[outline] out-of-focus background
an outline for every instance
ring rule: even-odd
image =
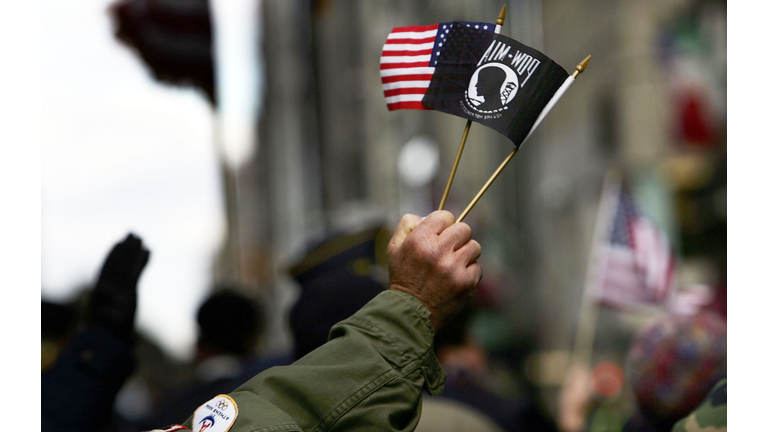
[[[378,74],[381,48],[392,27],[464,20],[494,22],[503,4],[508,10],[501,33],[543,52],[570,72],[589,53],[592,61],[465,220],[483,247],[484,280],[472,327],[473,336],[486,350],[498,393],[513,395],[528,392],[554,418],[576,335],[606,172],[619,172],[626,191],[668,238],[676,261],[676,288],[691,294],[688,313],[706,310],[726,318],[727,278],[727,2],[718,0],[622,1],[606,0],[435,1],[265,0],[88,0],[73,2],[41,1],[41,299],[76,311],[84,301],[110,248],[130,231],[142,237],[152,256],[139,284],[136,326],[142,337],[143,368],[189,365],[195,349],[197,309],[216,285],[231,284],[266,307],[266,329],[256,352],[265,359],[291,351],[288,311],[299,295],[299,285],[287,270],[318,240],[337,232],[371,226],[394,228],[403,213],[428,214],[438,206],[466,121],[437,111],[387,111]],[[458,215],[512,147],[508,139],[482,125],[474,125],[445,208]],[[661,311],[597,308],[592,359],[622,366],[634,336]],[[633,401],[623,380],[618,392],[605,399],[607,426],[630,416]]]

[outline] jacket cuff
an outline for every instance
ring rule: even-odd
[[[436,357],[433,346],[434,332],[429,318],[431,313],[419,300],[407,293],[395,290],[386,290],[379,294],[345,322],[364,328],[376,336],[372,341],[377,351],[388,362],[403,375],[407,375],[419,369],[424,378],[424,386],[430,395],[441,394],[447,377]],[[335,335],[332,329],[331,338]]]

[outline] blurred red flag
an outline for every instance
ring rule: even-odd
[[[689,89],[678,96],[677,106],[679,121],[679,138],[684,142],[690,145],[701,147],[709,147],[715,144],[716,140],[714,121],[710,115],[706,99],[703,93]]]
[[[202,90],[209,102],[216,107],[215,77],[212,44],[212,31],[211,16],[207,0],[119,0],[108,9],[115,25],[115,36],[124,43],[134,48],[150,69],[155,79],[167,84],[193,87]]]

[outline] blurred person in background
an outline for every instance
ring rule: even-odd
[[[626,367],[628,378],[636,400],[637,411],[624,426],[623,432],[643,432],[668,431],[681,419],[697,408],[717,383],[726,376],[727,356],[727,333],[725,320],[712,312],[704,312],[691,316],[668,316],[657,321],[641,332],[635,340],[629,352]]]
[[[245,381],[241,377],[248,363],[255,361],[257,347],[264,330],[265,322],[265,313],[261,303],[242,294],[230,286],[221,286],[214,289],[212,294],[202,303],[197,312],[198,336],[193,364],[194,374],[192,381],[166,395],[157,404],[145,421],[141,422],[142,428],[153,427],[177,423],[202,403],[218,394],[229,393]]]
[[[326,236],[321,240],[309,243],[307,252],[290,267],[288,273],[299,285],[299,295],[289,311],[288,322],[293,342],[290,353],[264,358],[256,358],[246,364],[236,379],[243,383],[255,375],[271,367],[289,365],[326,342],[332,326],[349,317],[386,288],[386,260],[386,243],[389,238],[389,231],[380,224],[372,228],[342,232]]]
[[[724,432],[726,428],[726,405],[727,331],[725,319],[709,310],[693,315],[667,315],[657,320],[637,334],[627,355],[625,368],[635,404],[635,411],[624,424],[621,432],[676,432],[699,431]],[[594,386],[587,368],[576,363],[570,370],[561,390],[558,425],[563,432],[579,432],[591,430],[590,415],[593,400]]]
[[[72,338],[57,357],[54,364],[41,375],[41,423],[43,431],[102,431],[110,419],[116,394],[134,369],[133,336],[137,297],[136,291],[138,280],[149,258],[149,251],[143,247],[141,239],[130,233],[123,241],[115,245],[104,262],[96,285],[89,300],[85,325]]]
[[[541,413],[537,406],[530,398],[522,397],[513,399],[504,397],[490,390],[487,385],[488,357],[487,350],[473,338],[470,329],[471,320],[475,309],[470,305],[435,335],[435,351],[441,365],[447,374],[447,378],[444,392],[434,399],[455,401],[470,407],[489,417],[505,431],[552,431],[556,430],[553,422]],[[450,430],[449,418],[435,418],[436,425],[420,425],[418,430]]]
[[[289,311],[289,325],[293,339],[292,361],[297,360],[327,342],[331,326],[349,317],[386,288],[386,246],[390,236],[389,232],[384,226],[376,226],[368,229],[354,230],[330,236],[310,246],[308,252],[288,271],[300,287],[300,295]]]
[[[64,347],[68,344],[77,323],[78,314],[73,305],[67,304],[62,304],[41,300],[41,369],[43,373],[49,369],[55,362]]]

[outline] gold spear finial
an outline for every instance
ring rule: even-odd
[[[576,70],[572,75],[573,78],[575,78],[581,73],[583,73],[587,66],[591,58],[591,55],[588,55],[576,68]]]
[[[503,26],[505,20],[506,10],[506,5],[503,5],[501,11],[498,16],[495,24],[501,26]]]

